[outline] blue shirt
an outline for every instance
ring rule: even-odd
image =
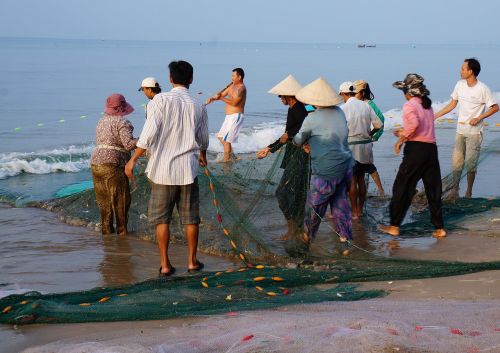
[[[345,115],[341,108],[336,107],[318,109],[314,112],[309,114],[304,121],[300,130],[294,138],[293,142],[298,145],[302,145],[308,141],[311,148],[311,160],[312,174],[328,179],[341,178],[345,175],[347,169],[352,168],[353,162],[352,156],[347,142],[348,134],[348,129]]]

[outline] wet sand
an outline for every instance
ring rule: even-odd
[[[376,288],[387,290],[389,294],[386,298],[349,303],[343,302],[297,305],[268,310],[209,316],[156,321],[50,325],[36,325],[21,327],[1,326],[0,331],[3,352],[85,352],[253,352],[257,351],[298,352],[308,351],[317,352],[500,352],[500,271],[489,271],[460,276],[428,279],[363,283],[361,289]],[[0,221],[6,246],[2,251],[2,290],[12,290],[13,283],[21,289],[35,289],[45,292],[55,292],[129,283],[155,276],[159,260],[156,245],[132,238],[102,237],[94,231],[60,224],[55,214],[35,209],[15,209],[2,207],[0,211]],[[409,245],[408,240],[387,238],[387,242],[392,242],[391,255],[407,258],[451,260],[476,262],[498,260],[500,256],[500,228],[496,226],[497,212],[490,211],[482,217],[465,221],[463,226],[470,229],[454,232],[444,239],[418,243],[415,247]],[[200,255],[211,271],[237,265],[226,259]],[[185,259],[185,247],[173,245],[172,252],[174,265],[182,272]],[[8,258],[9,251],[18,251],[16,258]],[[247,341],[241,339],[252,335]]]

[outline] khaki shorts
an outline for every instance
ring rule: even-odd
[[[482,133],[473,135],[464,135],[457,133],[455,139],[455,143],[452,160],[452,169],[456,172],[460,171],[461,172],[465,165],[466,172],[476,172],[482,143],[483,137]]]
[[[162,185],[151,182],[151,194],[148,207],[148,219],[150,223],[154,225],[163,224],[170,224],[172,217],[173,209],[176,205],[182,225],[191,224],[200,224],[199,209],[199,191],[197,177],[192,184],[184,185]]]

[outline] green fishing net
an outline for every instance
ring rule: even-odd
[[[195,275],[181,275],[166,279],[156,279],[117,288],[98,288],[87,291],[58,294],[43,294],[32,292],[0,299],[0,322],[13,324],[161,319],[182,316],[202,315],[273,307],[280,305],[329,301],[357,300],[382,296],[384,292],[376,290],[360,291],[353,282],[439,277],[469,273],[479,271],[500,269],[500,262],[469,263],[437,261],[421,261],[387,257],[375,242],[364,247],[354,242],[339,243],[334,220],[325,218],[318,236],[330,238],[329,246],[310,251],[303,244],[301,227],[310,173],[308,160],[301,150],[291,146],[284,146],[277,152],[262,160],[244,156],[234,163],[214,164],[200,170],[198,176],[200,188],[200,249],[207,253],[236,258],[241,262],[241,268],[220,272],[206,272]],[[73,220],[96,225],[100,221],[93,190],[85,190],[80,192],[45,202],[43,207],[58,211],[69,221]],[[150,188],[144,172],[144,160],[132,185],[132,204],[129,217],[129,231],[139,237],[154,241],[154,230],[148,223],[147,210]],[[500,205],[500,200],[471,198],[443,204],[446,228],[460,227],[460,222],[468,215],[489,210]],[[432,229],[425,205],[425,198],[417,197],[403,229],[403,237],[428,237]],[[368,201],[369,213],[362,222],[367,233],[375,232],[377,224],[387,221],[388,198],[375,198]],[[178,218],[174,218],[171,227],[173,241],[184,242],[183,228],[179,223]],[[276,240],[288,231],[288,238],[285,242]]]

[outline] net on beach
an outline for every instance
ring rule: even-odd
[[[380,236],[370,239],[378,224],[387,220],[388,198],[373,198],[368,201],[368,211],[362,226],[368,234],[366,244],[360,242],[361,235],[354,233],[354,242],[343,243],[339,241],[334,219],[326,217],[317,237],[329,240],[309,252],[302,241],[302,232],[298,218],[303,217],[309,172],[309,165],[296,155],[300,149],[282,149],[266,159],[244,158],[231,164],[214,164],[207,168],[201,168],[198,176],[200,188],[200,248],[207,253],[233,257],[241,261],[242,269],[216,273],[210,272],[149,281],[118,288],[99,288],[88,291],[49,295],[34,292],[0,299],[0,322],[22,324],[45,322],[72,322],[158,319],[264,308],[295,303],[356,300],[385,295],[380,291],[361,291],[349,283],[356,282],[439,277],[463,274],[479,271],[500,269],[500,262],[471,263],[399,259],[386,256],[386,251],[392,241],[380,241]],[[61,212],[69,223],[81,222],[96,225],[99,217],[93,190],[87,190],[47,202],[45,207]],[[148,223],[147,210],[150,188],[143,171],[144,162],[132,186],[132,203],[129,220],[129,230],[142,238],[154,240],[154,231]],[[474,198],[443,204],[447,229],[460,226],[460,222],[467,216],[500,206],[500,200]],[[403,237],[428,237],[432,231],[424,201],[417,201],[403,228]],[[171,225],[173,241],[184,242],[183,229],[176,218]],[[277,241],[289,227],[287,218],[294,223],[286,241]],[[283,163],[284,158],[292,158],[292,163]]]
[[[481,263],[475,264],[388,260],[383,262],[341,260],[317,270],[304,268],[288,269],[271,266],[258,266],[220,272],[210,272],[152,280],[127,286],[111,288],[97,288],[92,290],[59,294],[42,294],[35,292],[9,296],[0,300],[0,322],[12,324],[87,322],[105,321],[146,320],[205,315],[267,308],[300,303],[312,303],[328,301],[352,301],[383,296],[385,292],[378,290],[360,290],[350,282],[371,281],[408,278],[410,271],[412,278],[425,278],[434,276],[453,275],[491,269],[500,269],[500,263]],[[433,273],[429,273],[430,264],[434,269]]]

